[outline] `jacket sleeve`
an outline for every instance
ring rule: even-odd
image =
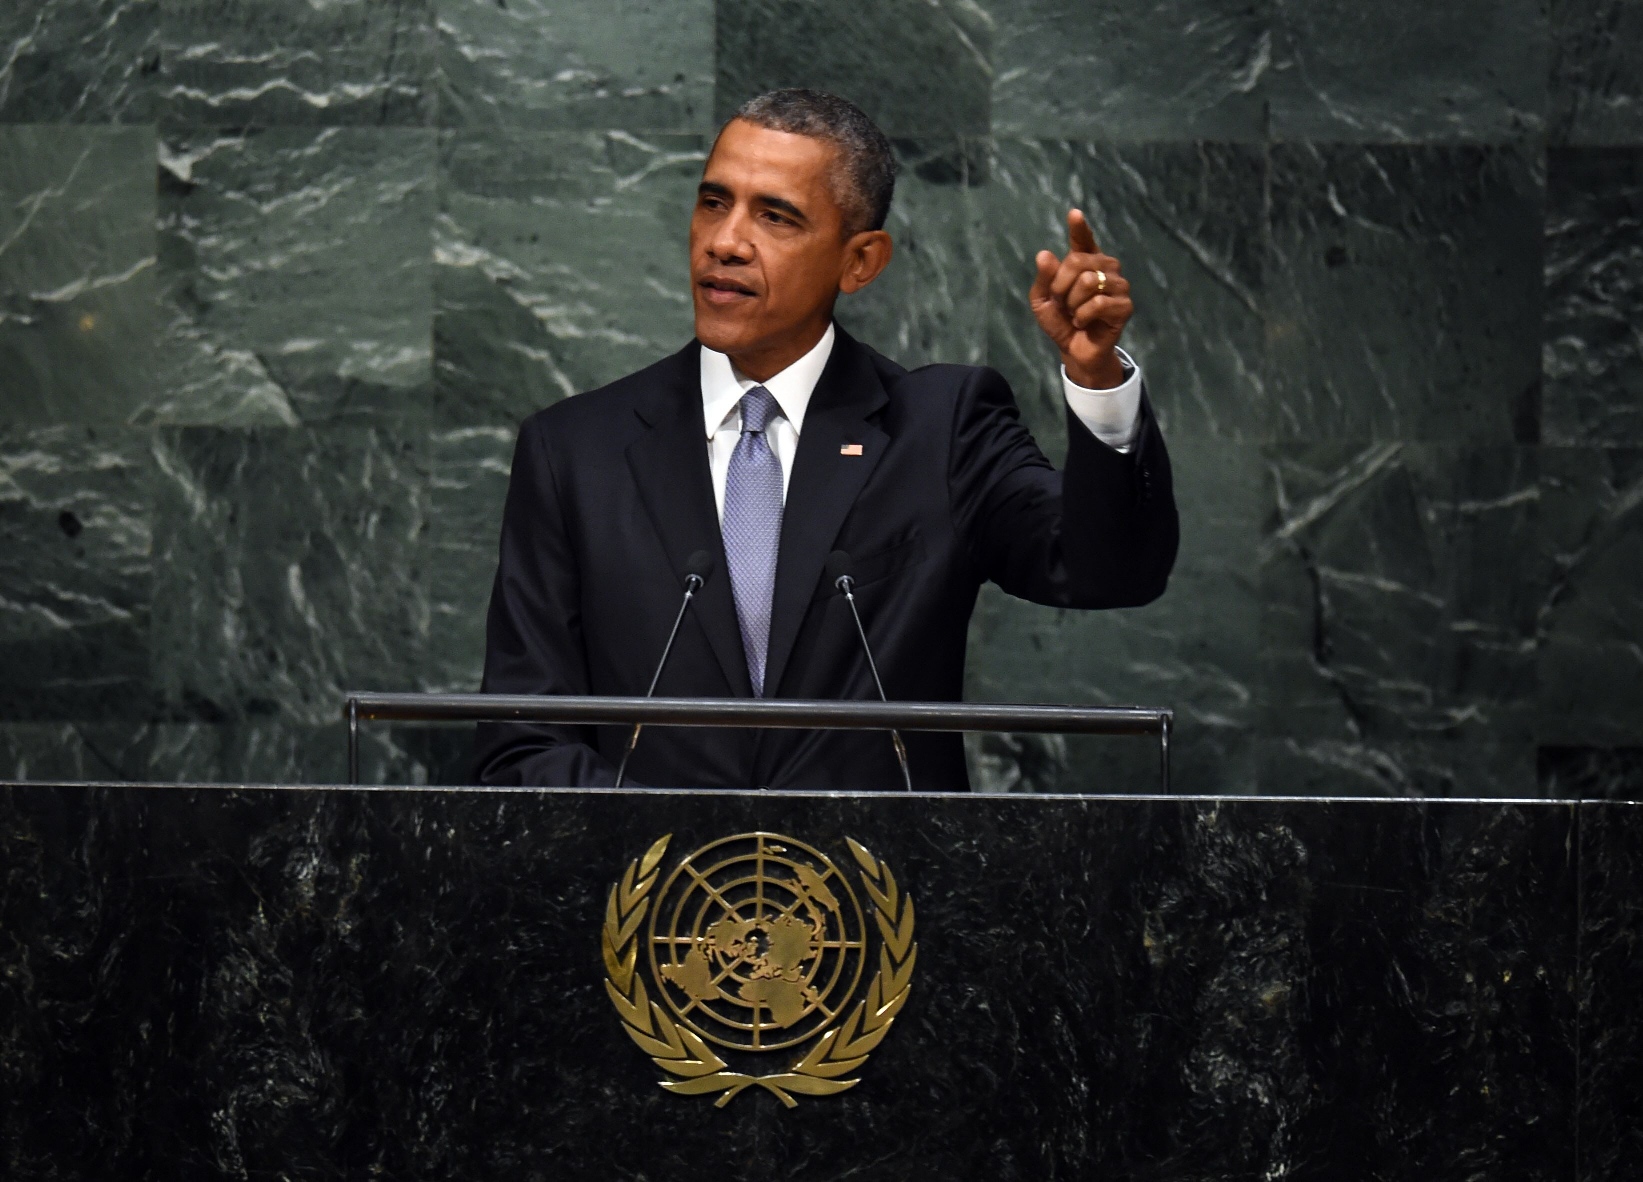
[[[1014,596],[1048,606],[1075,608],[1131,607],[1147,604],[1163,594],[1178,550],[1179,532],[1169,461],[1161,434],[1143,390],[1140,427],[1132,449],[1123,454],[1103,443],[1067,408],[1068,455],[1065,472],[1056,472],[1023,424],[1008,384],[992,369],[975,370],[956,402],[950,465],[950,486],[956,520],[980,573]]]
[[[588,667],[581,629],[579,580],[572,539],[568,535],[552,462],[538,419],[532,418],[522,427],[515,451],[504,512],[497,569],[488,611],[483,693],[581,696],[589,691]],[[593,748],[593,732],[588,728],[505,723],[480,725],[476,737],[475,782],[491,786],[609,786],[615,782],[615,768]]]

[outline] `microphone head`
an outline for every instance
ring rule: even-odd
[[[713,572],[713,556],[705,551],[697,551],[685,560],[685,594],[694,595],[701,589]]]
[[[837,586],[840,580],[851,576],[853,561],[849,553],[842,550],[835,550],[829,554],[825,566],[826,574],[830,582]]]
[[[697,550],[689,556],[685,565],[685,575],[693,576],[699,581],[704,583],[713,571],[716,564],[713,554],[706,550]]]

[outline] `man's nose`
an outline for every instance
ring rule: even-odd
[[[734,208],[725,218],[718,222],[708,242],[708,251],[716,261],[727,263],[744,263],[752,260],[754,248],[747,232],[748,221],[744,211]]]

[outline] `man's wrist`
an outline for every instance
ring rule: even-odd
[[[1063,368],[1067,378],[1078,386],[1088,390],[1101,391],[1111,390],[1123,385],[1129,379],[1126,367],[1115,349],[1107,352],[1090,367],[1080,365],[1066,354],[1062,355]]]
[[[1108,351],[1091,366],[1084,367],[1063,353],[1062,362],[1069,379],[1081,387],[1094,390],[1106,390],[1118,387],[1127,379],[1124,368],[1115,351]]]
[[[1113,387],[1094,388],[1077,383],[1063,366],[1062,377],[1065,398],[1069,409],[1098,440],[1119,451],[1127,451],[1136,437],[1139,428],[1142,396],[1142,375],[1131,358],[1120,349],[1116,351],[1124,374],[1122,382]]]

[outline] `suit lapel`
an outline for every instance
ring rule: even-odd
[[[650,428],[629,446],[626,453],[633,477],[681,587],[686,563],[692,553],[703,549],[714,557],[714,568],[694,602],[690,613],[702,628],[735,696],[752,696],[751,683],[742,646],[717,514],[702,418],[697,347],[694,343],[676,356],[681,363],[673,381],[640,404],[636,413]]]
[[[840,329],[830,358],[806,412],[787,492],[778,556],[766,676],[767,696],[779,693],[787,662],[837,534],[860,492],[886,452],[890,437],[869,421],[889,400],[865,350]],[[859,453],[843,454],[847,445],[860,445]]]

